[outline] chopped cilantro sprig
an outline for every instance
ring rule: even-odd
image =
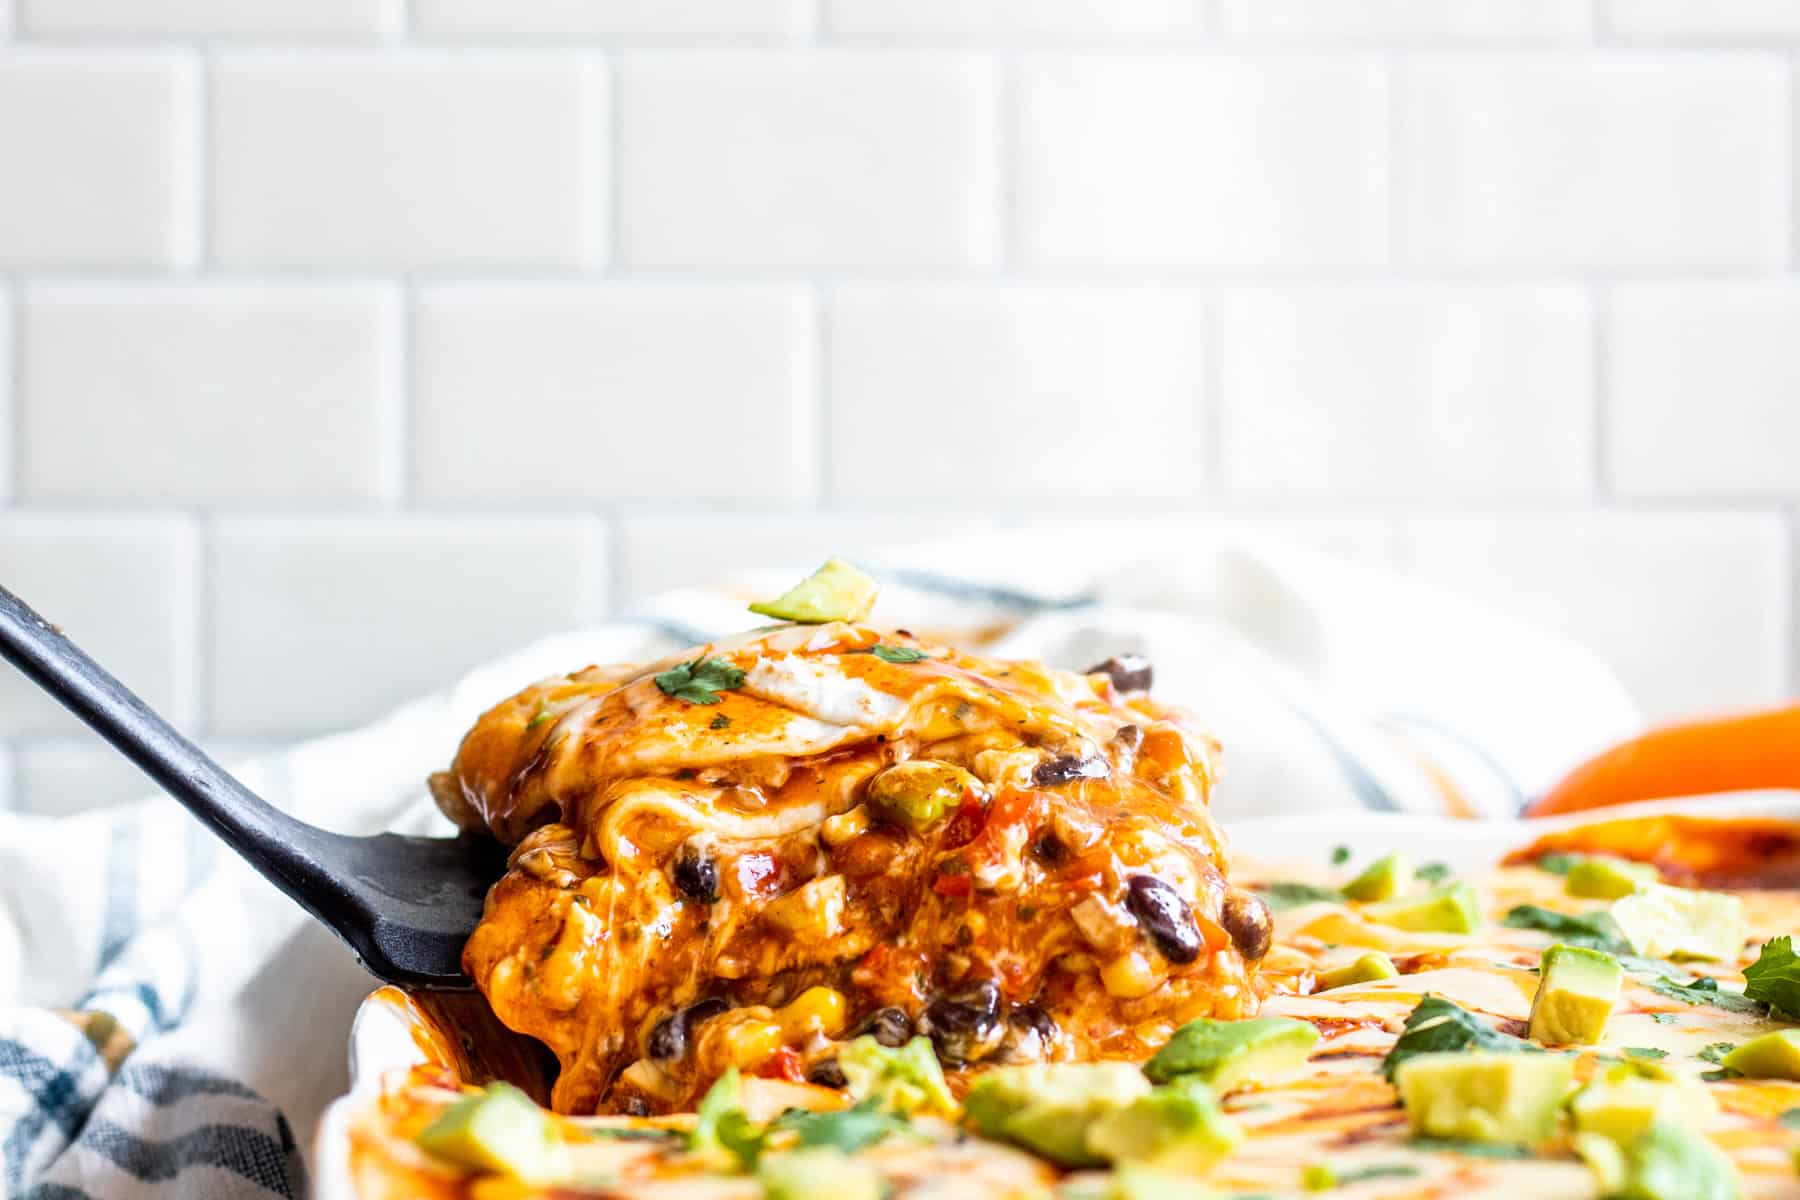
[[[1518,905],[1507,912],[1502,923],[1510,928],[1533,929],[1548,933],[1565,943],[1617,955],[1629,955],[1632,948],[1610,916],[1603,912],[1586,915],[1568,915],[1534,905]]]
[[[691,704],[712,705],[720,702],[720,692],[738,689],[745,682],[745,671],[717,657],[711,658],[699,658],[658,674],[654,678],[657,687],[666,694]]]
[[[1745,996],[1765,1004],[1776,1014],[1791,1020],[1800,1020],[1800,957],[1795,954],[1791,937],[1784,935],[1764,943],[1755,962],[1745,969]]]
[[[1383,1076],[1392,1082],[1398,1067],[1408,1059],[1422,1054],[1470,1051],[1531,1052],[1537,1049],[1529,1043],[1502,1033],[1478,1017],[1450,1001],[1434,995],[1425,995],[1407,1019],[1402,1033],[1382,1063]]]

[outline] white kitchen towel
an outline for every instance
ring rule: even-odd
[[[1076,527],[914,548],[867,564],[885,583],[875,620],[1006,656],[1031,657],[1078,669],[1123,651],[1152,658],[1158,697],[1189,707],[1225,744],[1225,773],[1214,803],[1226,824],[1255,815],[1349,808],[1507,818],[1577,758],[1636,729],[1640,717],[1617,681],[1586,651],[1420,585],[1267,541],[1229,536],[1177,546],[1149,530],[1141,540]],[[371,983],[347,952],[166,799],[60,820],[0,814],[0,1189],[36,1199],[295,1196],[305,1192],[302,1153],[324,1104],[345,1088],[345,1043],[350,1017]],[[239,766],[241,777],[272,802],[317,824],[349,833],[446,830],[425,797],[424,777],[448,763],[463,732],[484,708],[537,678],[594,662],[651,661],[759,623],[743,604],[782,591],[805,568],[798,566],[668,595],[606,625],[541,641],[371,725]]]

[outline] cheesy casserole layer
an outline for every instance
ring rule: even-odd
[[[505,1026],[545,1043],[560,1063],[551,1103],[562,1114],[686,1111],[724,1071],[833,1086],[837,1045],[870,1032],[888,1046],[926,1035],[960,1090],[962,1073],[984,1064],[1144,1058],[1189,1019],[1246,1017],[1256,1011],[1255,966],[1270,946],[1271,920],[1261,899],[1228,885],[1223,843],[1207,807],[1217,748],[1181,714],[1148,698],[1148,667],[1114,660],[1086,675],[978,657],[913,637],[845,623],[777,627],[642,667],[595,667],[536,683],[483,715],[432,789],[441,808],[465,829],[488,831],[515,848],[465,954],[465,966]]]

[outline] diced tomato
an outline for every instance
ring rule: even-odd
[[[1041,791],[1023,791],[1009,788],[1002,790],[987,812],[985,821],[979,834],[967,847],[967,857],[978,864],[995,864],[1008,860],[1022,851],[1047,815],[1048,799]]]
[[[783,864],[772,853],[765,851],[752,851],[742,855],[736,860],[735,867],[738,885],[742,894],[749,898],[759,898],[779,894],[782,890]]]
[[[1206,954],[1210,955],[1227,947],[1231,940],[1227,931],[1216,922],[1198,912],[1193,912],[1195,921],[1205,945]]]
[[[782,1079],[791,1082],[798,1083],[805,1082],[805,1072],[800,1055],[791,1047],[783,1046],[753,1072],[757,1077]]]
[[[988,812],[977,795],[972,791],[966,791],[962,802],[945,827],[943,845],[947,848],[956,848],[969,844],[983,831],[988,819]]]
[[[949,897],[966,898],[972,894],[973,886],[971,876],[966,873],[952,874],[939,873],[933,879],[932,890],[938,894]]]

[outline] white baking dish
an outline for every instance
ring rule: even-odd
[[[1542,820],[1515,822],[1476,822],[1361,812],[1321,813],[1234,822],[1227,828],[1234,851],[1264,862],[1320,861],[1342,844],[1362,857],[1402,847],[1419,860],[1438,860],[1457,868],[1491,865],[1511,850],[1527,844],[1546,833],[1588,823],[1671,812],[1725,817],[1773,816],[1800,819],[1800,791],[1770,791],[1660,801]],[[374,991],[359,1008],[350,1033],[351,1091],[332,1104],[320,1122],[315,1147],[315,1195],[318,1200],[357,1200],[350,1168],[349,1117],[374,1099],[386,1074],[427,1060],[415,1034],[418,1020],[392,988]]]

